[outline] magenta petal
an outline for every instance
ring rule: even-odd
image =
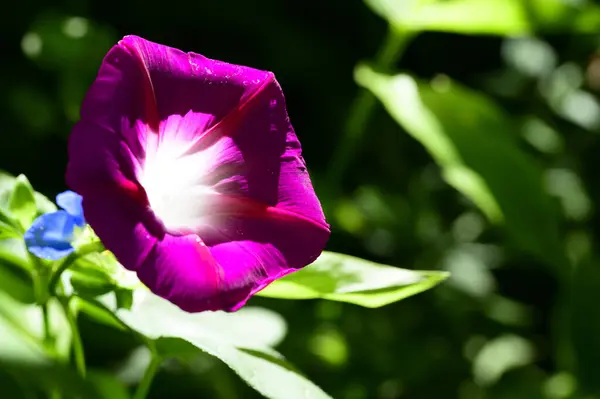
[[[225,63],[128,36],[108,53],[82,106],[81,120],[74,128],[70,138],[67,182],[72,189],[82,195],[85,217],[106,246],[126,268],[136,271],[141,280],[155,293],[192,312],[207,310],[237,310],[250,297],[275,279],[310,264],[322,252],[330,233],[301,155],[301,147],[288,118],[282,91],[271,73]],[[177,230],[167,224],[166,215],[172,208],[170,194],[186,213],[172,215]],[[163,183],[177,182],[180,192],[162,191]],[[189,220],[189,227],[180,229],[176,226]],[[174,159],[163,164],[165,155]],[[151,173],[160,173],[159,181]]]
[[[141,206],[133,199],[126,195],[107,191],[107,192],[84,196],[83,206],[86,219],[103,242],[104,246],[114,254],[123,266],[130,270],[137,271],[153,250],[157,243],[164,235],[150,211]]]
[[[127,36],[118,44],[129,50],[131,54],[137,57],[150,81],[156,104],[159,119],[163,121],[173,115],[185,115],[190,111],[203,116],[209,121],[216,123],[237,107],[244,98],[256,90],[267,76],[267,72],[210,59],[195,53],[185,53],[177,49],[147,41],[137,36]],[[190,138],[196,135],[197,131],[190,130]],[[212,123],[204,123],[208,126]]]

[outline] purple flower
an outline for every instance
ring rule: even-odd
[[[29,251],[38,257],[49,260],[57,260],[66,256],[75,250],[72,244],[76,227],[83,227],[86,223],[83,215],[82,204],[82,197],[71,191],[67,191],[57,195],[56,202],[62,209],[55,212],[42,215],[35,219],[31,226],[24,234],[24,240]]]
[[[323,250],[330,232],[301,155],[301,147],[288,118],[283,93],[272,73],[209,59],[199,54],[187,53],[128,35],[109,51],[82,105],[81,120],[74,126],[69,143],[69,162],[66,175],[68,185],[82,196],[86,219],[104,244],[126,268],[133,270],[152,291],[190,312],[209,310],[236,311],[254,294],[273,281],[314,261]]]

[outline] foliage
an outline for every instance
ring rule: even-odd
[[[188,2],[169,8],[83,1],[54,8],[36,1],[20,7],[3,28],[14,49],[6,56],[2,114],[6,133],[0,136],[1,168],[12,172],[0,175],[0,369],[5,397],[130,397],[305,398],[600,399],[598,324],[595,308],[600,287],[597,250],[596,175],[600,122],[600,65],[595,56],[600,28],[600,6],[589,0],[392,0],[279,2]],[[70,258],[52,264],[29,255],[21,237],[36,216],[57,210],[55,205],[31,186],[48,195],[63,191],[66,137],[77,118],[80,101],[109,45],[128,32],[214,58],[274,70],[285,91],[291,117],[304,146],[304,154],[333,230],[329,248],[313,265],[271,284],[238,313],[189,315],[148,292],[106,252],[96,252],[100,247],[80,247]],[[431,292],[400,301],[446,280]]]

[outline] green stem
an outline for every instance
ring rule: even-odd
[[[151,350],[152,356],[151,361],[147,368],[143,377],[139,384],[137,389],[132,399],[146,399],[148,393],[153,380],[157,372],[162,360],[157,354],[155,350],[151,346]]]
[[[46,302],[41,305],[42,307],[43,322],[44,332],[44,340],[47,344],[51,342],[52,342],[53,337],[52,336],[50,325],[50,319],[49,315],[48,302]]]
[[[34,293],[37,304],[43,307],[43,305],[47,302],[49,297],[48,292],[48,282],[49,280],[48,269],[40,260],[40,259],[30,254],[29,253],[29,257],[35,268],[35,273],[33,276]]]
[[[62,273],[67,269],[78,259],[82,257],[91,253],[101,252],[105,249],[103,245],[100,241],[96,241],[91,243],[83,245],[63,259],[63,260],[59,265],[56,271],[53,273],[49,283],[48,288],[50,295],[55,295],[57,286],[60,280]]]
[[[80,376],[85,377],[86,375],[86,366],[85,359],[84,350],[82,342],[81,337],[77,323],[76,316],[74,312],[69,305],[71,297],[65,300],[61,300],[62,305],[70,327],[72,336],[72,346],[76,369]]]
[[[51,330],[49,308],[48,301],[49,297],[47,287],[48,289],[48,275],[46,269],[37,258],[32,258],[36,267],[34,282],[34,287],[37,304],[41,307],[42,313],[43,330],[44,330],[43,342],[47,349],[51,349],[54,353],[54,338]],[[47,391],[49,399],[61,399],[61,393],[57,389],[51,388]]]
[[[349,112],[349,117],[346,122],[341,139],[339,140],[330,162],[328,173],[328,182],[338,187],[351,160],[352,160],[364,134],[371,115],[377,103],[376,99],[371,92],[363,88],[360,88]],[[378,52],[372,64],[374,68],[386,70],[391,68],[396,61],[403,53],[413,36],[412,32],[390,28],[387,36],[382,46]]]

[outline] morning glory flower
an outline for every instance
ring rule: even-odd
[[[56,196],[56,202],[62,210],[42,215],[35,219],[31,226],[24,234],[24,240],[29,251],[39,258],[50,260],[57,260],[62,258],[74,251],[73,242],[76,227],[83,228],[86,223],[83,215],[82,202],[82,197],[71,191],[66,191]]]
[[[68,186],[81,195],[87,221],[104,244],[125,268],[136,272],[141,281],[155,293],[189,312],[212,310],[235,311],[245,304],[250,297],[276,279],[310,264],[320,255],[331,234],[301,154],[301,146],[288,117],[282,90],[271,72],[226,63],[150,42],[135,36],[126,36],[107,53],[96,78],[83,101],[80,120],[73,128],[69,142],[69,162],[66,175]]]

